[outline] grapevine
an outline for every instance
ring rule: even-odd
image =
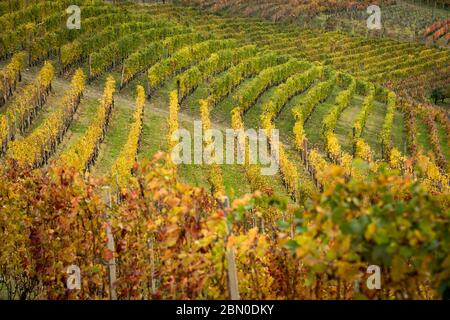
[[[94,121],[89,127],[81,139],[74,145],[62,154],[60,159],[61,163],[68,167],[74,167],[76,170],[85,171],[89,170],[97,157],[99,151],[99,147],[103,140],[108,127],[110,118],[114,105],[115,79],[111,76],[109,76],[106,81],[105,87],[98,111],[97,115]]]
[[[60,102],[60,107],[53,111],[45,121],[35,130],[25,138],[19,140],[13,141],[10,145],[8,156],[12,159],[16,160],[20,165],[32,167],[39,167],[47,163],[50,157],[55,151],[56,147],[61,141],[71,122],[79,104],[81,99],[85,84],[85,77],[81,69],[78,69],[72,79],[70,87]]]
[[[126,143],[112,167],[112,176],[117,182],[121,189],[128,185],[130,180],[140,143],[145,103],[145,89],[141,86],[137,86],[137,94],[135,110],[133,115],[134,121],[130,129]]]

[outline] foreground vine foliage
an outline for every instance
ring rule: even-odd
[[[335,183],[327,186],[322,194],[314,196],[304,207],[288,206],[275,198],[259,191],[234,200],[229,208],[225,208],[203,189],[190,187],[177,181],[176,172],[161,152],[148,163],[134,166],[136,183],[121,191],[121,201],[106,206],[101,197],[103,181],[92,178],[86,181],[78,170],[52,167],[31,171],[21,168],[15,161],[8,161],[0,170],[0,240],[3,245],[0,255],[0,289],[11,299],[110,299],[107,262],[115,259],[118,278],[113,285],[119,299],[225,299],[229,297],[227,282],[228,263],[226,257],[227,250],[234,247],[240,296],[244,299],[399,299],[448,297],[450,286],[450,207],[448,194],[431,195],[415,181],[383,173],[366,179],[345,181],[339,167],[333,166],[325,170],[324,178]],[[365,284],[367,265],[380,265],[382,272],[382,290],[368,290]],[[67,267],[77,265],[81,271],[82,281],[80,290],[67,290]],[[108,250],[106,228],[110,224],[115,243],[115,251]]]

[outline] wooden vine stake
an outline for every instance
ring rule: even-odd
[[[121,79],[120,85],[119,89],[121,90],[123,89],[124,75],[125,69],[125,65],[126,61],[124,61],[122,66]]]
[[[151,97],[151,89],[148,77],[146,77],[145,86],[146,84],[146,89],[147,99],[150,99]]]
[[[227,275],[227,279],[229,292],[229,296],[230,300],[240,300],[237,271],[235,258],[234,251],[233,247],[231,247],[226,251],[228,266]],[[224,196],[222,199],[223,206],[225,209],[230,207],[229,197]],[[228,227],[228,223],[226,221],[227,225],[227,236],[225,240],[225,245],[227,245],[227,241],[232,232]]]
[[[181,85],[180,80],[177,80],[177,92],[178,100],[178,104],[181,104]]]
[[[111,261],[110,259],[107,263],[108,266],[109,280],[110,300],[117,300],[117,295],[115,285],[117,279],[116,270],[116,263],[114,255],[115,251],[115,245],[110,222],[108,211],[111,207],[111,191],[109,186],[103,187],[104,195],[104,202],[106,207],[105,212],[105,218],[107,223],[106,230],[107,237],[108,241],[107,245],[107,249],[111,251],[113,255]]]
[[[155,263],[154,244],[154,240],[152,237],[149,241],[150,254],[151,254],[150,258],[151,268],[151,291],[154,296],[156,293],[156,288],[155,269]]]
[[[59,47],[58,50],[58,61],[60,70],[60,74],[61,76],[64,72],[64,68],[62,66],[62,58],[61,47]]]
[[[90,54],[88,59],[89,61],[88,77],[88,79],[91,79],[92,69],[91,71],[92,67],[92,55]]]

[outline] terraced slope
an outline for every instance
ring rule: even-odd
[[[9,110],[15,110],[12,102],[5,105],[0,120],[0,134],[3,156],[37,167],[55,162],[69,164],[87,175],[103,176],[115,187],[125,187],[132,175],[134,159],[151,158],[157,150],[171,151],[173,146],[166,136],[178,127],[193,131],[194,120],[202,120],[204,129],[215,128],[224,132],[226,128],[280,130],[280,168],[276,177],[261,176],[262,163],[238,165],[181,165],[177,174],[190,183],[205,187],[215,194],[240,195],[249,191],[262,189],[298,201],[321,189],[326,182],[320,171],[332,164],[341,166],[348,176],[368,174],[352,164],[360,157],[372,171],[383,163],[406,172],[410,163],[404,156],[426,156],[434,173],[423,178],[430,180],[433,188],[445,187],[448,169],[448,149],[449,122],[445,112],[412,100],[408,91],[394,93],[379,84],[405,79],[405,75],[423,75],[437,67],[449,65],[450,53],[446,50],[399,43],[391,40],[377,40],[335,32],[323,32],[300,28],[296,25],[284,26],[254,19],[222,17],[203,13],[193,8],[173,5],[111,6],[102,2],[78,1],[88,13],[83,30],[67,32],[59,23],[49,24],[67,4],[64,0],[49,4],[43,1],[0,17],[5,30],[3,35],[4,71],[12,61],[9,56],[24,47],[31,69],[25,72],[23,64],[18,67],[27,82],[33,81],[46,58],[54,66],[57,77],[47,76],[53,91],[35,101],[37,106],[14,121]],[[31,46],[26,47],[27,36],[12,38],[16,30],[23,30],[30,20],[36,25],[38,36]],[[429,78],[436,81],[448,72],[448,67],[440,74],[436,72]],[[17,89],[11,100],[20,100],[26,94]],[[52,33],[39,31],[42,23],[47,24]],[[36,85],[46,89],[45,80],[39,80]],[[24,134],[15,134],[19,125]],[[246,149],[246,145],[239,142],[238,147]],[[23,83],[13,77],[21,88]]]
[[[320,14],[314,10],[313,19],[306,17],[298,18],[296,7],[303,9],[309,5],[303,2],[269,1],[254,3],[235,0],[219,2],[196,0],[187,2],[213,11],[242,15],[254,13],[258,16],[267,18],[275,11],[281,20],[296,20],[303,28],[298,28],[282,37],[274,34],[264,37],[263,45],[269,40],[279,54],[291,54],[299,58],[321,61],[334,67],[384,85],[388,85],[403,95],[410,95],[422,101],[426,101],[432,89],[448,86],[450,75],[448,48],[430,49],[420,43],[426,43],[424,36],[430,34],[425,30],[437,19],[448,19],[448,10],[442,7],[444,3],[437,3],[436,7],[403,1],[381,3],[383,31],[368,31],[366,21],[368,16],[366,12],[367,4],[363,2],[352,10],[342,10],[333,2],[333,10],[327,13],[327,3],[321,3],[325,14]],[[445,39],[444,29],[440,22],[438,36]],[[308,10],[298,11],[307,15]],[[409,42],[398,42],[398,39]]]

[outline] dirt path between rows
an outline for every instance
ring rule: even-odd
[[[95,99],[101,99],[103,93],[102,89],[96,87],[88,84],[85,88],[84,93],[84,98]],[[115,93],[115,102],[130,108],[134,108],[135,102],[134,98],[126,94],[120,93]],[[67,91],[70,85],[70,80],[57,76],[56,75],[52,83],[53,90],[58,90]],[[168,117],[169,113],[167,109],[162,108],[151,101],[147,100],[146,103],[146,107],[150,112],[161,116]],[[180,110],[179,115],[179,121],[184,121],[192,123],[195,121],[200,121],[200,117],[194,117],[191,115],[185,113]],[[23,73],[23,79],[28,82],[33,81],[36,75],[36,71],[32,70],[25,70]],[[212,122],[212,128],[223,130],[230,129],[230,127],[220,123]],[[290,143],[281,137],[280,137],[283,142],[284,147],[289,151],[293,148]]]
[[[135,101],[132,97],[125,94],[120,93],[116,93],[114,98],[116,103],[127,106],[134,109]],[[91,85],[86,85],[84,92],[84,97],[92,99],[101,99],[103,93],[102,90],[95,87]],[[66,79],[56,76],[52,82],[53,91],[60,90],[64,91],[68,90],[70,85],[70,81]],[[169,111],[158,106],[154,104],[151,100],[149,102],[147,99],[146,105],[149,111],[162,116],[168,117]],[[185,121],[190,122],[199,121],[200,119],[179,111],[179,121]],[[23,71],[23,78],[28,82],[33,81],[37,73],[30,71]],[[224,130],[228,128],[222,124],[212,123],[214,128],[218,128]]]

